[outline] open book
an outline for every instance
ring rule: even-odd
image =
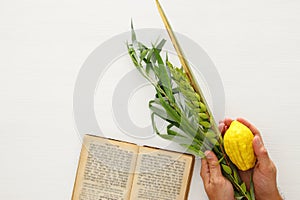
[[[83,142],[76,179],[73,192],[72,200],[147,200],[151,199],[170,200],[182,200],[187,199],[188,195],[191,178],[194,165],[194,156],[187,154],[144,146],[139,146],[135,144],[94,136],[86,135]]]

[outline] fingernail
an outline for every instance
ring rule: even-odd
[[[261,146],[262,144],[261,139],[257,136],[256,135],[254,139],[256,140],[254,141],[257,146]]]
[[[211,152],[210,151],[206,151],[205,154],[205,155],[207,159],[211,159],[212,157]]]
[[[221,133],[222,132],[223,132],[225,126],[222,122],[222,124],[219,124],[218,127]]]

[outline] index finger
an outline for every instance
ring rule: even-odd
[[[227,130],[232,122],[233,120],[230,118],[225,118],[225,119],[220,121],[219,124],[219,126],[218,127],[222,135],[224,135]]]
[[[201,175],[205,188],[209,183],[209,179],[210,175],[208,167],[208,163],[206,159],[207,158],[203,158],[202,160],[201,158],[201,166],[200,177]]]

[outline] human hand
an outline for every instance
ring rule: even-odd
[[[201,162],[201,170],[200,174],[202,178],[204,185],[205,190],[210,200],[234,200],[234,192],[233,187],[229,180],[228,180],[224,177],[223,176],[221,170],[220,165],[216,156],[212,151],[206,151],[205,154],[206,158],[202,159]]]
[[[257,158],[257,162],[254,168],[247,171],[241,171],[239,172],[242,179],[246,184],[249,189],[250,182],[250,177],[253,172],[253,179],[255,194],[257,200],[283,200],[279,193],[277,186],[276,177],[277,170],[274,164],[270,158],[266,149],[264,146],[261,135],[257,128],[246,120],[241,118],[236,119],[249,128],[252,132],[254,134],[253,145],[254,152]],[[223,134],[224,134],[230,125],[233,120],[231,119],[226,119],[219,124],[219,128]]]

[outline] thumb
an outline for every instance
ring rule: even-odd
[[[222,176],[221,169],[217,158],[215,154],[211,151],[206,151],[205,153],[210,175],[210,179],[211,181]]]
[[[264,145],[263,144],[262,140],[259,136],[255,136],[253,140],[253,146],[254,152],[257,158],[257,160],[261,166],[262,167],[267,167],[270,163],[270,159],[267,151]]]

